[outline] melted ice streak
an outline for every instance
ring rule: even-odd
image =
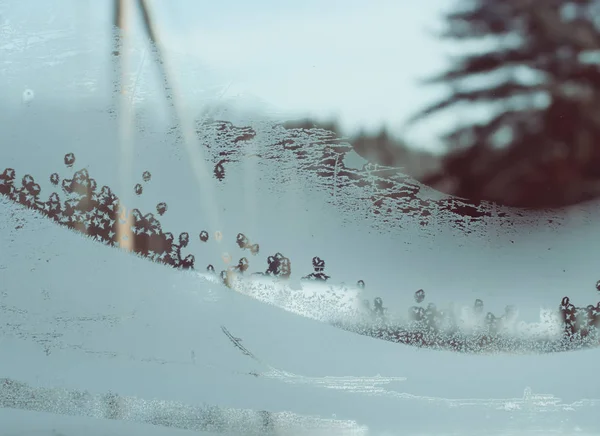
[[[470,398],[454,399],[410,394],[389,389],[382,387],[394,381],[407,381],[405,377],[348,377],[304,377],[278,369],[266,364],[241,344],[241,339],[235,337],[231,339],[242,349],[243,353],[262,365],[267,367],[268,371],[260,375],[264,377],[278,379],[287,383],[310,384],[331,389],[344,389],[350,392],[360,393],[402,400],[417,401],[445,406],[451,408],[462,408],[469,407],[479,409],[489,409],[512,412],[522,411],[526,413],[536,412],[540,413],[567,412],[579,409],[600,406],[600,399],[584,399],[569,403],[563,402],[560,398],[550,394],[540,394],[533,393],[530,387],[525,387],[522,398],[493,399],[495,398],[485,399]]]
[[[194,406],[178,402],[116,395],[112,393],[98,394],[72,389],[35,387],[25,383],[5,378],[0,380],[0,408],[7,408],[104,419],[118,420],[159,425],[164,427],[199,431],[226,432],[249,434],[286,434],[291,431],[297,434],[325,434],[330,431],[334,434],[344,434],[363,435],[367,434],[367,429],[352,421],[307,417],[288,412],[274,413],[244,409],[236,409],[207,406]]]
[[[0,304],[0,314],[7,323],[0,326],[0,335],[9,335],[26,340],[33,340],[43,346],[47,353],[54,348],[76,351],[99,358],[118,359],[150,363],[161,365],[168,364],[180,366],[195,365],[195,356],[189,361],[179,361],[149,356],[142,356],[131,354],[125,354],[111,350],[92,349],[81,344],[71,343],[63,339],[63,333],[74,330],[83,332],[97,328],[99,324],[106,328],[113,327],[127,320],[132,320],[137,316],[135,312],[120,314],[101,314],[77,317],[57,316],[46,317],[41,313],[32,312],[24,308]],[[405,381],[406,377],[358,376],[334,377],[330,376],[322,377],[307,377],[273,367],[265,364],[260,359],[254,358],[258,363],[265,367],[266,372],[246,374],[263,378],[274,379],[284,383],[293,384],[310,385],[326,389],[342,390],[348,392],[379,395],[387,392],[382,386],[395,382]],[[41,323],[53,325],[55,330],[51,333],[42,333],[33,325],[29,322],[32,318],[39,319]],[[214,370],[214,365],[205,364],[204,366]]]
[[[0,325],[0,337],[6,335],[16,337],[23,340],[32,340],[42,346],[48,355],[54,349],[77,351],[97,358],[114,359],[120,359],[164,365],[169,364],[180,366],[195,365],[195,357],[190,361],[180,361],[150,356],[142,356],[131,354],[126,354],[112,350],[104,350],[65,340],[65,335],[72,331],[77,331],[89,334],[100,325],[106,328],[114,327],[128,320],[134,320],[136,316],[136,311],[126,313],[100,314],[92,314],[85,316],[72,316],[62,315],[48,316],[43,313],[14,305],[0,304],[0,317],[7,322]],[[266,368],[266,372],[247,374],[276,380],[290,384],[312,385],[326,389],[332,389],[365,394],[382,394],[386,392],[382,386],[406,380],[405,377],[360,376],[334,377],[307,377],[283,370],[264,364],[258,359],[254,359]],[[48,333],[39,331],[39,325],[53,325],[53,331]],[[217,369],[212,365],[205,364],[206,368]],[[32,324],[31,319],[37,319],[38,323]],[[211,299],[210,293],[206,296]],[[304,304],[309,300],[304,299]],[[310,292],[305,295],[311,296]]]

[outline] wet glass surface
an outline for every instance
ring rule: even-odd
[[[251,61],[247,42],[218,42],[249,62],[247,76],[219,74],[219,68],[235,59],[208,49],[188,53],[177,43],[194,20],[181,18],[182,31],[160,32],[159,50],[145,39],[139,9],[128,10],[133,25],[111,30],[111,2],[0,3],[0,63],[0,351],[0,418],[14,434],[88,434],[102,423],[104,434],[168,433],[173,430],[222,434],[596,434],[600,396],[593,365],[599,351],[600,301],[595,255],[598,204],[591,202],[560,210],[530,211],[452,197],[429,188],[401,170],[365,160],[342,131],[301,125],[288,109],[271,110],[286,99],[278,79],[268,88]],[[150,2],[157,28],[172,29],[185,8]],[[317,6],[308,2],[303,10],[281,11],[265,6],[265,17],[311,15]],[[362,9],[354,2],[347,6],[349,24]],[[290,71],[308,63],[288,53]],[[383,119],[365,109],[350,119]],[[216,23],[197,35],[223,35]],[[256,32],[254,44],[266,43],[267,28]],[[241,83],[259,93],[230,92]],[[242,24],[242,6],[231,20]],[[305,110],[297,94],[294,110]],[[266,55],[257,48],[256,63]]]

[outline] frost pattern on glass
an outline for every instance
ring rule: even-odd
[[[312,296],[302,291],[290,291],[285,282],[293,274],[292,260],[280,252],[267,255],[263,262],[259,260],[250,262],[249,257],[242,255],[234,262],[231,254],[223,252],[220,258],[225,267],[218,275],[220,281],[228,287],[263,301],[274,303],[287,310],[326,322],[345,330],[383,340],[421,347],[472,353],[491,353],[498,352],[521,353],[566,351],[600,345],[600,303],[576,308],[567,295],[563,298],[554,319],[545,323],[517,323],[518,311],[513,306],[507,306],[504,314],[485,313],[482,299],[476,299],[472,310],[458,314],[455,308],[438,309],[434,303],[410,307],[406,317],[387,309],[380,297],[374,298],[372,308],[369,300],[359,303],[359,290],[365,288],[365,282],[360,280],[351,292],[344,286],[336,288],[321,286]],[[145,213],[136,208],[128,210],[108,186],[99,186],[86,169],[77,170],[71,178],[63,178],[61,183],[62,193],[52,192],[46,201],[41,196],[41,187],[30,174],[23,176],[19,186],[15,170],[7,167],[0,176],[0,193],[12,201],[39,212],[56,223],[76,231],[100,243],[133,252],[149,260],[178,269],[190,270],[198,268],[193,253],[186,254],[190,240],[189,232],[181,232],[177,238],[170,232],[163,229],[160,220],[152,213]],[[312,272],[301,274],[304,281],[324,283],[332,278],[326,274],[326,260],[316,256],[311,259]],[[245,234],[237,233],[234,241],[241,250],[249,250],[252,255],[258,254],[259,244],[253,244]],[[67,153],[64,157],[65,166],[72,167],[76,161],[74,153]],[[420,305],[426,297],[423,289],[415,293],[415,302]],[[50,180],[58,185],[59,172],[51,173]],[[209,273],[216,273],[215,267],[212,263],[203,268]],[[143,195],[142,186],[139,182],[135,187],[135,194]],[[207,231],[200,231],[200,241],[208,241]],[[284,280],[283,284],[265,281],[266,277]],[[223,236],[218,230],[213,238],[219,242]],[[144,179],[149,180],[150,171],[145,171]],[[300,267],[304,272],[307,268],[303,262]]]
[[[522,428],[568,428],[597,416],[599,400],[583,398],[562,359],[589,360],[586,353],[559,353],[553,356],[502,356],[507,366],[519,359],[541,359],[529,377],[550,367],[557,369],[552,386],[571,395],[566,400],[548,393],[520,374],[528,368],[518,367],[508,376],[486,357],[465,354],[536,354],[596,347],[599,304],[591,304],[577,289],[566,287],[560,298],[544,300],[552,309],[542,310],[538,322],[520,320],[519,306],[505,300],[500,310],[493,309],[485,289],[476,289],[469,304],[446,305],[428,286],[404,287],[401,272],[393,290],[372,284],[383,271],[370,258],[379,256],[358,245],[347,251],[335,250],[335,237],[322,241],[293,238],[304,217],[284,224],[278,209],[258,209],[255,227],[247,223],[252,211],[232,217],[228,211],[243,200],[226,196],[247,187],[241,178],[251,162],[255,167],[248,180],[271,197],[295,202],[300,192],[326,214],[334,214],[341,238],[352,238],[346,227],[393,238],[402,235],[436,244],[440,235],[451,233],[467,240],[486,240],[493,231],[516,241],[530,230],[558,230],[573,217],[561,212],[531,213],[482,203],[476,204],[438,194],[394,169],[360,162],[349,144],[328,130],[295,128],[256,118],[237,120],[210,107],[226,87],[184,54],[172,54],[169,60],[185,83],[185,99],[204,102],[190,110],[195,136],[217,198],[213,206],[222,216],[213,223],[181,209],[197,201],[199,188],[177,176],[189,166],[181,120],[172,113],[174,97],[153,68],[154,49],[138,41],[126,47],[93,34],[82,36],[72,28],[28,33],[12,22],[1,29],[12,41],[2,47],[10,58],[0,71],[0,88],[11,104],[1,142],[15,145],[0,150],[0,206],[8,219],[0,221],[5,253],[17,253],[18,263],[0,264],[0,275],[15,267],[11,289],[0,280],[1,354],[10,358],[15,342],[27,360],[64,370],[59,359],[86,359],[86,366],[115,361],[134,368],[122,385],[142,391],[148,381],[133,388],[129,382],[138,370],[170,368],[170,383],[183,373],[179,386],[167,386],[163,396],[192,393],[196,398],[218,398],[218,389],[204,392],[192,383],[229,382],[254,403],[256,391],[269,392],[277,404],[252,410],[220,406],[192,406],[185,402],[122,394],[90,393],[83,389],[41,387],[31,379],[7,378],[0,380],[1,406],[139,421],[173,427],[208,429],[205,413],[208,409],[224,431],[240,429],[240,419],[257,425],[258,432],[272,431],[271,424],[284,425],[289,417],[303,429],[318,427],[328,434],[366,434],[362,420],[376,427],[383,399],[408,417],[441,413],[439,419],[462,435],[467,421],[475,434],[490,434],[490,422]],[[130,115],[135,152],[127,182],[120,185],[113,173],[127,159],[113,158],[119,119]],[[484,376],[512,385],[504,393],[491,396],[478,387]],[[273,410],[299,408],[345,414],[344,418],[310,417]],[[43,239],[63,256],[43,258],[37,238],[16,250],[15,246],[32,235]],[[36,274],[36,267],[56,280],[30,287],[13,279]],[[438,388],[428,377],[440,373],[441,392],[454,381],[461,393],[426,394]],[[415,298],[405,307],[390,301],[393,291]],[[430,423],[420,419],[400,423],[422,433]],[[73,373],[61,380],[52,373],[50,385],[76,383]],[[124,73],[115,62],[127,54],[132,68]],[[302,405],[294,401],[300,389],[312,389]],[[589,224],[597,213],[592,207],[578,217]],[[78,298],[93,301],[87,311],[71,303]],[[131,106],[128,114],[115,104],[115,94]],[[314,407],[318,397],[332,393],[344,393]],[[231,370],[229,363],[251,362],[245,370]],[[571,265],[552,265],[554,278]],[[350,257],[360,259],[362,267],[345,267]],[[247,326],[260,327],[263,320],[270,328],[254,334]],[[80,383],[86,386],[97,382],[95,374]],[[279,398],[281,384],[293,387]],[[113,60],[112,70],[96,60]],[[361,373],[363,365],[369,368],[368,376],[347,375]],[[36,310],[32,302],[43,301],[44,310]],[[294,245],[308,246],[302,257]],[[386,423],[388,429],[399,426],[393,419]],[[408,260],[402,273],[416,266]],[[237,329],[229,324],[247,318]],[[287,353],[300,361],[284,361]],[[129,81],[114,80],[123,73]],[[593,377],[585,386],[595,388]],[[449,370],[438,359],[447,359]],[[473,423],[480,415],[486,422]]]

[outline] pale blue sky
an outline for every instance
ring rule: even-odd
[[[455,5],[457,0],[429,0],[422,2],[403,0],[313,0],[291,1],[259,0],[149,0],[167,49],[187,54],[193,61],[208,68],[213,76],[230,85],[226,97],[232,98],[239,94],[263,100],[279,111],[313,115],[320,118],[337,116],[346,131],[351,133],[363,128],[373,131],[384,125],[427,148],[435,148],[440,130],[452,127],[462,116],[456,110],[430,120],[408,131],[402,131],[402,123],[419,108],[444,96],[445,88],[419,87],[417,80],[440,71],[447,65],[448,54],[457,52],[457,47],[441,42],[426,32],[440,28],[443,11]],[[0,0],[0,18],[23,23],[33,31],[42,28],[67,26],[83,33],[98,29],[109,31],[112,18],[112,0]],[[193,78],[185,87],[202,86],[203,77]]]
[[[310,113],[318,117],[338,116],[346,130],[354,131],[362,127],[373,130],[385,124],[397,131],[404,120],[418,107],[436,98],[439,89],[417,87],[418,79],[442,69],[446,64],[444,53],[448,49],[426,32],[439,26],[442,9],[450,4],[449,0],[429,0],[425,2],[382,0],[327,0],[311,0],[278,2],[271,0],[217,2],[201,0],[153,0],[153,5],[160,11],[166,27],[177,29],[165,36],[165,44],[173,48],[189,50],[204,62],[235,77],[229,93],[246,92],[257,96],[282,109]],[[431,126],[423,126],[412,134],[419,139],[431,140]],[[454,121],[447,115],[439,125]]]

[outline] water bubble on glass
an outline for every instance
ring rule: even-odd
[[[30,89],[27,89],[23,92],[22,96],[22,100],[24,104],[29,104],[34,100],[35,96],[34,91]]]

